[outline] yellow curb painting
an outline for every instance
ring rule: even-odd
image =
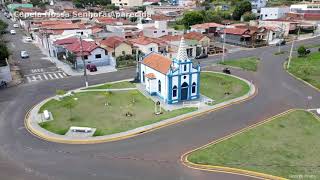
[[[201,149],[204,149],[212,145],[214,145],[229,139],[257,127],[267,123],[292,112],[294,111],[301,110],[305,110],[303,109],[291,109],[289,110],[279,114],[260,122],[255,123],[247,127],[235,132],[231,134],[209,143],[195,149],[189,151],[183,154],[180,159],[183,165],[190,168],[199,170],[217,172],[233,174],[240,175],[257,178],[260,179],[283,180],[288,180],[285,178],[271,175],[263,173],[246,170],[236,168],[224,167],[223,166],[205,165],[197,164],[189,161],[188,158],[189,155],[194,152]],[[316,118],[320,120],[319,116]],[[312,113],[315,117],[316,115]]]
[[[126,139],[154,131],[161,128],[176,124],[193,118],[196,117],[225,108],[231,106],[235,104],[238,104],[251,99],[255,97],[258,93],[258,89],[256,86],[254,94],[249,95],[247,98],[233,102],[230,103],[213,109],[209,109],[209,110],[188,116],[182,118],[176,121],[161,125],[158,126],[144,131],[134,133],[119,137],[102,139],[87,139],[83,140],[81,139],[71,140],[55,137],[48,136],[48,135],[42,132],[40,132],[32,128],[32,126],[30,120],[28,120],[30,111],[32,110],[34,106],[29,110],[25,116],[25,118],[24,123],[26,128],[30,133],[39,138],[44,140],[58,143],[69,144],[93,144],[109,142],[121,140]],[[244,80],[244,79],[237,77],[239,79]],[[235,78],[236,76],[231,75]]]

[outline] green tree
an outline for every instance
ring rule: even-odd
[[[0,43],[0,66],[4,66],[7,65],[6,60],[9,56],[10,55],[9,51],[7,47],[4,43]]]
[[[186,28],[187,29],[192,25],[202,23],[204,22],[203,14],[201,12],[197,11],[187,11],[189,12],[185,12],[183,16],[182,21],[183,24]]]
[[[307,52],[306,48],[302,45],[300,46],[299,46],[298,50],[297,50],[299,58],[300,57],[306,56]]]
[[[247,12],[241,17],[243,17],[243,21],[245,21],[256,20],[257,18],[258,17],[254,14],[249,12]]]
[[[76,55],[74,53],[68,52],[68,54],[66,60],[74,65],[76,61]]]
[[[244,13],[249,12],[252,10],[251,3],[248,1],[247,0],[239,2],[235,8],[233,13],[232,16],[234,20],[240,20],[241,17]]]
[[[9,25],[5,22],[1,20],[0,21],[0,32],[1,34],[5,31],[8,26]]]

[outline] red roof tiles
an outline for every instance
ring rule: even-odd
[[[124,38],[116,36],[113,36],[101,41],[100,43],[102,46],[106,46],[112,48],[114,48],[118,46],[122,43],[126,43]]]
[[[215,27],[215,28],[219,27],[223,27],[223,25],[222,24],[214,23],[204,23],[202,24],[198,24],[191,26],[192,28],[197,29],[206,29]]]
[[[154,73],[149,73],[145,75],[146,78],[151,79],[156,79],[156,77]]]
[[[82,47],[83,55],[88,55],[95,49],[99,47],[99,46],[95,44],[95,42],[88,41],[82,40]],[[80,54],[81,52],[81,46],[80,41],[77,41],[72,44],[67,45],[66,48],[67,50],[72,52],[78,55],[82,55]]]
[[[227,34],[231,34],[240,35],[246,34],[244,33],[250,30],[249,29],[241,28],[225,28],[223,32]]]
[[[73,38],[68,38],[57,40],[53,43],[55,44],[60,45],[65,45],[72,44],[80,40],[77,38],[71,37]]]
[[[167,74],[169,72],[172,62],[170,59],[166,57],[156,53],[151,53],[143,59],[142,64],[143,64],[163,74]]]

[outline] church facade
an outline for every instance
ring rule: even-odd
[[[188,57],[185,43],[184,38],[182,38],[180,44],[178,52],[177,57],[172,60],[168,58],[157,53],[151,53],[145,57],[141,62],[140,69],[140,80],[144,87],[147,92],[151,95],[159,96],[161,98],[168,104],[172,104],[184,101],[196,99],[200,97],[200,65],[193,66],[192,61]]]

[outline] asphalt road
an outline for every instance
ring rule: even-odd
[[[121,141],[91,145],[69,145],[47,142],[39,139],[30,134],[24,127],[24,116],[31,107],[45,98],[54,95],[56,89],[63,89],[68,90],[83,87],[83,77],[72,77],[61,79],[21,85],[0,91],[0,179],[10,180],[15,179],[55,179],[64,180],[79,179],[138,180],[165,180],[187,180],[191,179],[204,180],[208,179],[231,180],[251,179],[248,177],[229,174],[208,172],[189,169],[180,164],[180,156],[187,151],[224,136],[249,125],[262,120],[291,108],[306,108],[306,96],[313,96],[311,107],[316,108],[320,107],[320,93],[296,80],[283,71],[282,64],[287,56],[274,56],[277,47],[266,47],[254,50],[244,51],[228,54],[227,58],[231,59],[250,56],[258,56],[261,60],[258,72],[254,73],[236,71],[232,73],[253,81],[259,89],[259,94],[251,100],[243,103],[230,106],[221,110],[203,115],[177,124]],[[130,78],[134,76],[134,69],[93,76],[89,76],[89,83],[93,84]],[[205,60],[200,63],[207,69],[212,69],[211,64],[219,59],[219,55]],[[304,43],[310,44],[319,42],[319,38],[305,41]]]

